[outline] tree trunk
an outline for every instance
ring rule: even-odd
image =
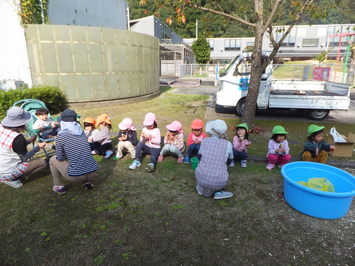
[[[252,54],[251,71],[251,76],[247,94],[245,111],[242,118],[243,122],[247,123],[250,128],[252,127],[255,119],[255,114],[257,105],[257,101],[262,73],[263,72],[262,65],[262,46],[263,34],[264,34],[263,30],[263,26],[261,23],[257,23],[255,30],[255,38],[254,49]]]
[[[351,45],[351,56],[349,62],[349,68],[348,72],[347,83],[351,85],[355,85],[355,45],[353,42]]]

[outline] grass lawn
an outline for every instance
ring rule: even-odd
[[[198,196],[194,189],[194,173],[189,165],[176,165],[175,159],[169,158],[159,165],[153,174],[146,173],[143,166],[134,172],[127,169],[132,159],[127,157],[117,162],[96,157],[101,166],[94,190],[86,192],[79,184],[68,183],[68,193],[62,197],[51,192],[52,183],[49,171],[44,172],[17,190],[0,184],[1,201],[0,206],[1,219],[0,230],[0,265],[200,265],[321,265],[332,264],[351,265],[354,260],[354,207],[345,218],[337,220],[322,220],[309,217],[297,212],[285,203],[282,196],[283,182],[278,169],[267,173],[265,165],[250,162],[248,168],[243,169],[238,166],[230,170],[230,183],[227,188],[236,195],[231,199],[216,201]],[[139,129],[145,113],[151,111],[156,113],[161,131],[165,133],[164,126],[176,118],[183,122],[185,131],[189,133],[189,125],[195,117],[204,117],[207,101],[207,96],[173,94],[166,90],[161,96],[145,102],[87,110],[76,109],[83,116],[96,116],[103,112],[109,112],[116,132],[118,122],[124,117],[132,117]],[[256,121],[266,132],[262,135],[251,135],[250,153],[265,154],[266,147],[274,121]],[[304,134],[308,123],[282,123],[290,133],[289,138],[293,155],[297,155],[304,139]],[[336,125],[345,135],[354,125]],[[238,123],[237,119],[228,119],[229,127]]]

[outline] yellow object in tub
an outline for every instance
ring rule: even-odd
[[[315,178],[311,178],[306,182],[302,181],[298,181],[297,183],[307,187],[321,191],[328,192],[335,192],[335,190],[333,184],[326,178],[317,177]]]

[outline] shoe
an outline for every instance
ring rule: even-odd
[[[97,155],[97,153],[94,149],[93,151],[91,151],[92,156],[93,155]]]
[[[61,195],[66,194],[67,191],[64,186],[53,186],[53,191],[56,193]]]
[[[231,192],[221,191],[217,191],[219,192],[215,192],[213,196],[213,199],[217,200],[221,199],[225,199],[233,197],[233,193]]]
[[[247,161],[246,160],[242,160],[241,162],[241,166],[242,168],[246,168],[247,166]]]
[[[116,157],[115,155],[113,159],[116,160],[122,159],[116,155]]]
[[[183,157],[179,157],[177,160],[177,163],[183,163]]]
[[[138,160],[134,160],[129,167],[130,170],[134,170],[140,166],[141,164]]]
[[[105,160],[106,159],[110,158],[113,153],[113,151],[112,150],[108,150],[108,152],[107,150],[104,156]]]
[[[267,170],[271,171],[275,166],[275,164],[268,163],[266,167]]]
[[[196,184],[195,188],[198,195],[202,196],[203,194],[198,190],[198,186]]]
[[[187,156],[184,157],[184,162],[185,164],[189,164],[190,162],[190,158]]]
[[[86,190],[90,190],[93,189],[94,186],[93,185],[90,181],[87,181],[83,183],[83,185]]]
[[[231,161],[228,166],[230,167],[234,167],[235,165],[234,161]]]
[[[159,155],[158,160],[156,161],[161,162],[163,162],[164,158],[164,156],[163,155]]]
[[[155,165],[153,163],[149,163],[146,168],[147,172],[151,172],[150,173],[154,171],[155,167]]]
[[[18,178],[17,180],[9,181],[3,181],[2,183],[6,184],[14,188],[18,188],[22,187],[23,184],[22,183]]]

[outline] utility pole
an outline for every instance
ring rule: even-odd
[[[41,10],[41,11],[42,24],[45,24],[44,11],[43,3],[42,0],[40,0]]]
[[[198,39],[198,19],[196,19],[196,39]]]

